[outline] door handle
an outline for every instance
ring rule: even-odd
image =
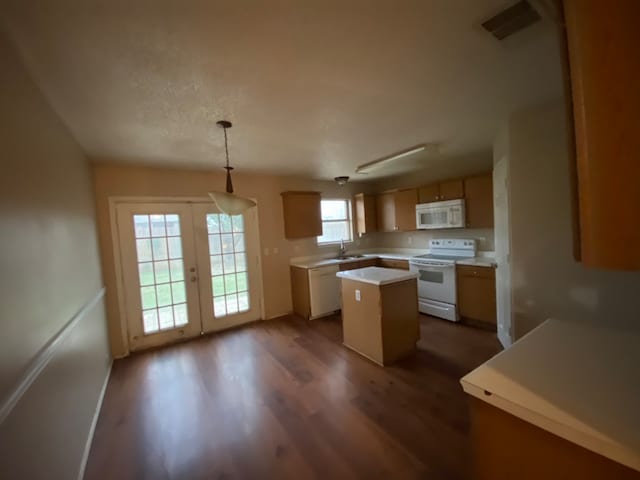
[[[196,282],[197,278],[196,276],[191,276],[190,278],[191,282]]]

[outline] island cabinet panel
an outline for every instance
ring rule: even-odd
[[[640,473],[529,423],[474,397],[469,397],[472,421],[471,437],[472,441],[474,464],[474,480],[540,480],[545,479],[614,480],[640,480]]]
[[[379,286],[343,279],[341,288],[342,296],[343,338],[343,343],[350,348],[379,364],[383,364],[382,331],[381,304],[381,292]],[[356,290],[358,293],[360,300],[356,300]]]
[[[358,236],[377,231],[376,196],[362,193],[354,195],[355,214],[356,220],[356,232]]]
[[[281,192],[283,207],[285,238],[290,239],[313,237],[322,235],[321,204],[321,192],[297,191]]]
[[[409,264],[408,260],[397,259],[379,258],[377,261],[377,266],[385,268],[393,268],[400,269],[409,270]]]
[[[484,175],[466,178],[464,180],[465,205],[466,217],[466,228],[493,228],[494,224],[493,199],[493,183],[491,174]]]
[[[493,326],[497,324],[496,303],[495,268],[474,266],[456,265],[456,275],[458,302],[459,312],[461,317]]]
[[[379,286],[373,284],[346,279],[342,279],[342,296],[343,336],[344,345],[377,363],[384,366],[392,363],[414,352],[419,335],[417,285],[414,279]]]
[[[568,86],[571,90],[575,144],[571,165],[574,176],[574,202],[578,219],[574,224],[576,241],[575,250],[576,257],[589,267],[622,270],[640,270],[640,224],[638,220],[638,206],[640,202],[640,125],[638,118],[640,107],[640,55],[638,51],[638,27],[640,16],[640,0],[599,1],[564,0],[564,7],[569,73]]]
[[[294,313],[305,319],[309,319],[311,314],[310,303],[310,297],[309,282],[308,269],[299,267],[290,266],[292,298],[293,308]]]

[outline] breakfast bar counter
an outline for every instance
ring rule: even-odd
[[[404,270],[375,267],[369,267],[339,272],[337,276],[341,278],[343,335],[344,345],[380,365],[388,365],[414,352],[419,335],[417,286],[417,273]]]

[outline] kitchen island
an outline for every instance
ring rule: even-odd
[[[404,270],[375,267],[368,267],[338,272],[337,275],[341,280],[343,336],[344,345],[380,365],[388,365],[414,352],[419,335],[417,286],[417,273]]]

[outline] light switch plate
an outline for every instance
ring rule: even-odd
[[[359,302],[361,301],[361,294],[360,290],[356,289],[355,292],[355,300]]]

